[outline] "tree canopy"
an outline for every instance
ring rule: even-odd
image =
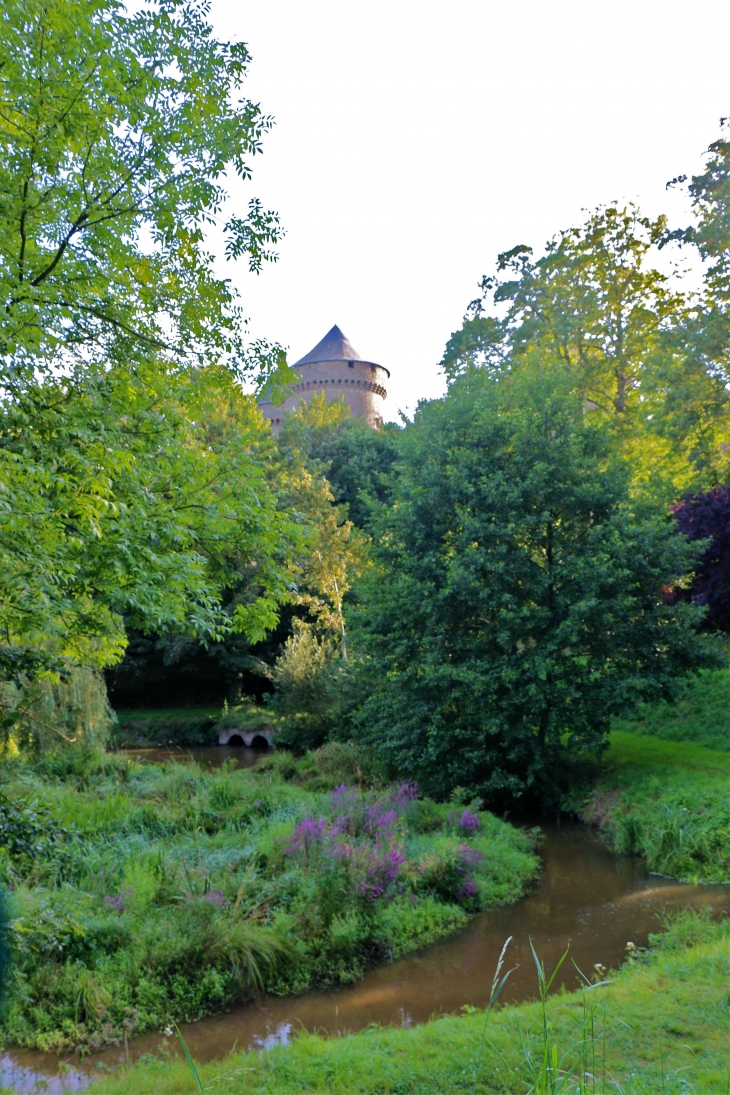
[[[268,445],[260,415],[233,385],[246,371],[265,379],[283,360],[278,347],[246,347],[243,314],[229,281],[216,276],[203,233],[224,215],[226,170],[246,178],[270,120],[240,93],[249,57],[245,46],[215,40],[203,0],[158,0],[131,14],[116,0],[12,0],[4,6],[0,59],[0,283],[4,317],[0,329],[0,614],[7,672],[47,666],[56,654],[99,665],[115,661],[125,645],[122,617],[139,628],[184,628],[211,637],[233,627],[259,638],[276,619],[276,606],[285,594],[285,547],[298,533],[284,513],[263,456]],[[227,216],[222,225],[229,258],[245,257],[257,271],[279,236],[278,218],[252,197],[246,216]],[[222,598],[240,566],[256,575],[234,612],[223,611]]]
[[[535,360],[567,366],[577,393],[595,414],[611,417],[615,438],[629,456],[636,489],[669,503],[683,492],[711,487],[726,479],[730,471],[726,427],[729,404],[728,235],[728,142],[720,140],[710,146],[706,172],[689,183],[698,222],[687,230],[670,230],[666,217],[647,218],[634,206],[609,205],[595,210],[580,226],[558,233],[537,258],[529,246],[519,245],[498,257],[496,273],[482,278],[480,296],[468,306],[462,327],[448,341],[442,363],[448,379],[481,367],[495,373],[514,370]],[[683,289],[681,267],[675,262],[670,272],[658,269],[658,251],[676,243],[697,245],[704,262],[704,286],[699,296]]]
[[[352,717],[357,735],[400,771],[417,777],[431,793],[442,796],[458,785],[476,788],[491,799],[541,791],[566,758],[601,750],[611,716],[673,686],[674,677],[707,657],[690,626],[702,613],[691,605],[666,603],[662,584],[691,565],[692,547],[675,534],[668,518],[638,514],[631,501],[629,468],[613,446],[607,425],[584,411],[568,369],[543,367],[494,376],[487,370],[470,371],[454,380],[445,399],[422,404],[411,427],[405,429],[391,507],[383,507],[376,522],[375,567],[359,588],[359,606],[353,614],[354,642],[362,656],[353,680],[357,690]]]

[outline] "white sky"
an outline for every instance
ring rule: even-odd
[[[391,369],[387,418],[444,391],[438,364],[450,333],[457,328],[482,274],[491,271],[496,254],[522,242],[538,248],[556,231],[581,220],[581,209],[616,200],[633,199],[650,215],[666,211],[676,225],[688,223],[686,198],[664,187],[669,178],[699,169],[704,148],[718,135],[720,115],[730,115],[730,1],[721,0],[502,0],[212,0],[211,18],[218,36],[247,41],[253,57],[245,92],[277,121],[254,165],[253,184],[232,187],[234,205],[243,207],[253,193],[279,212],[287,232],[278,261],[254,278],[243,263],[220,266],[241,291],[253,335],[276,339],[290,348],[291,362],[309,351],[336,322],[363,356]]]

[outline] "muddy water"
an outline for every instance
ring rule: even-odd
[[[236,769],[253,767],[267,751],[243,747],[231,747],[214,745],[171,748],[158,747],[138,748],[119,750],[122,755],[141,762],[158,763],[172,761],[188,761],[193,760],[205,768],[221,767],[226,761],[231,761]]]
[[[189,1025],[182,1030],[193,1056],[202,1062],[226,1055],[233,1046],[265,1049],[288,1041],[297,1028],[335,1032],[356,1031],[374,1022],[407,1026],[426,1021],[430,1016],[457,1011],[463,1005],[486,1006],[498,955],[506,938],[512,935],[507,964],[515,967],[501,999],[515,1002],[536,996],[535,968],[529,949],[530,937],[545,966],[552,969],[566,948],[577,966],[589,976],[596,962],[614,968],[625,956],[627,942],[644,945],[650,932],[657,930],[662,911],[709,904],[717,914],[729,907],[730,887],[684,885],[648,874],[642,859],[613,857],[586,828],[576,825],[547,829],[544,847],[544,869],[534,893],[514,905],[486,912],[474,918],[463,932],[420,953],[369,972],[359,983],[346,988],[283,999],[272,998],[245,1005],[228,1014]],[[96,1074],[121,1062],[125,1054],[113,1049],[81,1062],[69,1058],[70,1071],[58,1074],[59,1060],[17,1050],[0,1058],[0,1082],[19,1092],[80,1090]],[[177,1052],[176,1040],[155,1034],[140,1036],[128,1049],[132,1060],[144,1053]],[[578,975],[571,961],[565,963],[556,985],[578,986]]]

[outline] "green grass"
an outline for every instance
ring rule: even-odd
[[[458,1092],[497,1095],[568,1092],[595,1095],[727,1095],[729,1087],[727,983],[730,972],[727,923],[713,924],[705,917],[684,913],[664,936],[653,937],[653,948],[608,977],[610,984],[585,993],[557,994],[547,1002],[547,1032],[540,1003],[507,1007],[490,1014],[483,1052],[478,1052],[484,1028],[484,1012],[442,1018],[412,1029],[370,1028],[356,1035],[326,1038],[303,1032],[289,1045],[261,1054],[238,1053],[198,1069],[203,1089],[226,1095],[285,1095],[296,1092],[378,1095],[444,1095]],[[96,1095],[181,1095],[195,1090],[193,1079],[184,1061],[151,1060],[95,1084]],[[556,1046],[559,1071],[546,1074],[542,1066],[545,1044]]]
[[[726,882],[730,880],[730,758],[727,753],[688,742],[675,742],[616,730],[610,737],[610,746],[604,758],[603,773],[582,813],[584,819],[597,826],[618,852],[624,854],[636,853],[646,857],[650,870],[686,881]]]
[[[628,733],[651,736],[669,741],[684,741],[719,750],[730,751],[730,667],[718,670],[708,670],[689,677],[683,682],[678,700],[674,705],[664,702],[651,705],[642,705],[636,718],[632,720],[615,720],[614,729]]]
[[[456,808],[419,799],[391,786],[331,793],[359,765],[353,749],[329,748],[298,762],[279,753],[263,762],[260,770],[204,769],[189,761],[149,765],[115,755],[74,749],[32,764],[9,760],[0,769],[0,880],[8,888],[15,964],[8,1005],[0,1027],[0,1042],[52,1050],[92,1050],[124,1036],[223,1011],[262,988],[279,995],[358,979],[369,966],[437,940],[463,926],[479,908],[516,901],[540,869],[532,838],[483,811],[472,829],[462,830]],[[311,839],[296,834],[321,824]]]

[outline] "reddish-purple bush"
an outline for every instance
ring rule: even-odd
[[[730,632],[730,486],[722,486],[706,492],[687,496],[671,508],[679,531],[691,541],[709,540],[707,548],[697,565],[689,589],[672,587],[668,594],[670,600],[687,600],[708,607],[704,625],[708,630]]]

